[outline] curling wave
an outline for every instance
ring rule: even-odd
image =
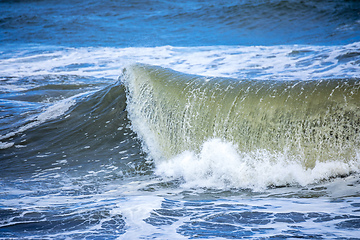
[[[128,91],[127,107],[134,129],[143,140],[144,146],[157,163],[162,172],[166,175],[180,176],[186,178],[189,169],[203,161],[201,169],[205,169],[203,176],[204,180],[218,174],[220,176],[243,175],[238,165],[246,163],[245,169],[250,167],[259,178],[264,178],[267,173],[264,169],[259,171],[260,166],[268,165],[274,169],[267,174],[281,176],[275,173],[279,168],[286,168],[294,164],[298,167],[293,168],[295,176],[300,171],[312,177],[297,177],[301,179],[308,178],[308,180],[297,180],[292,177],[279,181],[273,180],[264,182],[262,185],[296,183],[307,184],[311,181],[359,170],[360,122],[360,79],[340,79],[308,81],[244,80],[225,78],[212,78],[186,74],[159,67],[139,64],[126,67],[122,76]],[[231,150],[225,150],[224,144],[231,144],[230,149],[236,149],[233,155]],[[217,161],[231,167],[224,170]],[[190,178],[199,175],[199,171],[193,171]],[[181,171],[185,159],[191,159]],[[234,177],[228,177],[223,182],[231,182]],[[231,156],[238,160],[227,163]],[[247,178],[254,177],[248,169]],[[238,174],[233,173],[234,167],[238,169]],[[240,181],[236,176],[236,182]],[[217,159],[213,159],[216,154]]]

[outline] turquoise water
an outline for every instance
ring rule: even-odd
[[[359,142],[360,4],[355,1],[244,1],[0,1],[0,239],[232,239],[251,238],[357,239],[360,225],[360,155]]]

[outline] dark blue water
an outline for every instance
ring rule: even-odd
[[[359,41],[360,37],[359,8],[359,1],[288,1],[271,0],[251,2],[247,1],[147,1],[130,1],[0,1],[1,15],[0,23],[2,44],[25,44],[30,43],[67,46],[105,46],[118,47],[141,46],[161,46],[165,45],[178,46],[246,45],[312,44],[323,45],[345,44]]]
[[[233,1],[222,0],[172,1],[91,0],[57,1],[52,0],[0,1],[0,239],[239,239],[243,238],[270,239],[359,239],[360,217],[360,147],[357,136],[360,125],[356,117],[359,111],[358,99],[360,71],[360,1],[297,1],[293,0]],[[223,86],[226,81],[310,81],[334,88],[323,94],[314,89],[312,97],[319,108],[319,119],[312,119],[317,113],[301,115],[298,121],[305,118],[306,124],[300,124],[295,117],[276,112],[288,126],[309,126],[291,136],[274,138],[274,142],[285,139],[295,146],[305,134],[312,141],[311,136],[324,136],[324,142],[341,143],[344,158],[339,159],[327,152],[320,153],[333,159],[318,159],[316,151],[309,157],[315,161],[311,167],[300,164],[301,153],[288,159],[287,149],[271,152],[251,143],[246,144],[257,151],[239,150],[224,139],[202,139],[198,151],[187,149],[177,156],[168,158],[149,147],[162,144],[151,135],[162,136],[150,127],[164,124],[169,133],[164,139],[182,139],[186,144],[201,136],[185,130],[172,131],[174,115],[160,108],[161,117],[155,119],[151,114],[143,121],[136,119],[136,106],[151,103],[155,99],[147,99],[137,104],[131,101],[134,95],[129,88],[133,81],[122,72],[134,63],[143,63],[176,70],[172,78],[160,80],[175,82],[183,76],[202,75],[203,82],[213,83],[219,93],[226,95],[231,86]],[[209,114],[202,118],[200,110],[191,116],[185,115],[198,106],[216,106],[222,102],[201,102],[206,87],[193,87],[181,120],[199,117],[213,122]],[[172,93],[165,105],[175,104],[181,90],[166,88]],[[275,89],[269,96],[281,108],[282,92]],[[310,105],[309,96],[300,90],[291,99],[300,99]],[[277,131],[264,124],[262,133],[273,133]],[[233,78],[220,83],[210,77]],[[194,129],[212,129],[206,122]],[[191,129],[193,122],[183,122],[184,129]],[[260,104],[243,107],[256,111]],[[288,112],[296,113],[296,100]],[[265,111],[271,116],[273,109],[270,105]],[[218,116],[238,113],[222,111]],[[327,125],[323,119],[337,119]],[[347,154],[345,146],[355,146]],[[349,136],[349,129],[354,132],[356,136]],[[268,117],[262,122],[272,122]]]

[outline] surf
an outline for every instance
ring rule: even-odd
[[[222,156],[231,155],[243,159],[237,163],[242,163],[251,156],[247,166],[266,162],[275,169],[295,164],[304,172],[332,165],[328,170],[320,174],[321,178],[358,171],[360,138],[360,80],[355,78],[343,79],[309,80],[257,80],[208,77],[186,74],[169,69],[143,64],[134,64],[124,69],[121,78],[127,89],[127,107],[133,128],[143,141],[143,147],[158,164],[168,163],[183,156],[188,153],[193,156],[189,159],[203,159],[205,149],[214,153],[223,152]],[[222,151],[226,144],[230,144],[234,154],[229,150]],[[218,169],[214,164],[210,169],[212,173]],[[223,161],[218,156],[218,162]],[[300,172],[297,168],[293,172]],[[227,169],[222,175],[227,174]]]

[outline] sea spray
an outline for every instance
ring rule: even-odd
[[[360,80],[354,79],[304,81],[242,80],[226,78],[212,78],[185,74],[149,65],[136,64],[125,69],[123,77],[128,90],[128,111],[134,129],[143,141],[145,149],[158,165],[158,171],[170,175],[181,176],[188,179],[194,176],[213,183],[204,185],[213,187],[214,179],[218,179],[232,187],[262,187],[271,185],[306,184],[325,178],[357,171],[360,160],[358,154],[360,144]],[[164,171],[166,163],[174,166],[178,164],[178,170],[171,174],[171,165]],[[189,169],[180,173],[185,161]],[[217,167],[227,161],[228,169]],[[187,174],[193,166],[197,173]],[[194,167],[197,163],[203,167]]]
[[[251,152],[239,152],[237,148],[233,144],[217,139],[212,139],[207,141],[203,144],[199,153],[192,151],[186,151],[166,161],[161,161],[156,168],[156,173],[168,180],[177,179],[181,179],[185,182],[181,186],[188,188],[197,188],[202,187],[225,190],[235,188],[249,188],[258,191],[262,191],[270,186],[305,185],[312,184],[337,175],[345,175],[355,171],[359,171],[359,160],[355,160],[350,162],[335,161],[327,162],[317,162],[313,168],[304,168],[299,159],[291,158],[285,154],[280,152],[276,153],[265,150],[259,150]]]

